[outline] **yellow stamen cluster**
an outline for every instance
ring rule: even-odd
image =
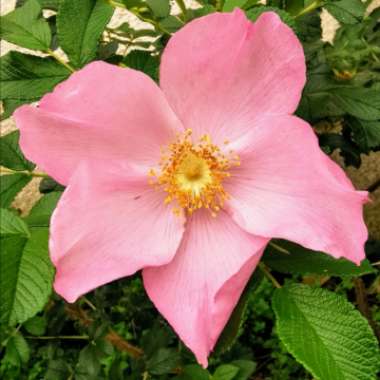
[[[199,209],[204,208],[209,209],[213,216],[220,210],[228,196],[222,185],[224,179],[230,176],[229,169],[240,164],[238,157],[231,152],[227,155],[220,150],[220,148],[212,143],[209,135],[203,135],[196,144],[192,143],[192,130],[187,130],[184,134],[178,135],[176,141],[163,150],[160,165],[160,171],[158,175],[153,168],[148,175],[151,177],[150,183],[158,186],[168,192],[164,203],[168,204],[175,201],[178,206],[190,214]],[[179,215],[180,209],[174,208],[174,213]],[[229,144],[226,140],[224,144]]]

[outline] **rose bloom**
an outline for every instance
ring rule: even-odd
[[[21,135],[20,144],[25,155],[59,182],[67,186],[52,217],[50,240],[50,256],[56,268],[55,291],[69,302],[97,287],[141,270],[146,291],[151,300],[203,366],[207,366],[207,359],[270,239],[274,237],[291,240],[311,249],[327,252],[335,258],[344,257],[358,264],[363,258],[367,231],[361,215],[368,193],[356,191],[342,170],[320,150],[317,138],[309,124],[292,115],[298,105],[305,82],[305,60],[302,47],[292,30],[274,13],[265,13],[253,24],[240,9],[230,13],[216,13],[194,20],[173,35],[163,53],[160,70],[160,87],[144,73],[100,62],[93,62],[56,87],[54,92],[43,97],[38,107],[23,106],[14,113]]]

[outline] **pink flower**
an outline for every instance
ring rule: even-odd
[[[356,191],[341,169],[321,151],[312,128],[305,122],[291,115],[297,107],[305,81],[305,61],[301,45],[290,28],[283,24],[275,13],[265,13],[252,24],[240,9],[228,14],[217,13],[192,21],[172,37],[163,53],[160,74],[160,88],[143,73],[99,62],[92,63],[76,73],[41,100],[39,107],[23,106],[16,111],[15,117],[21,132],[21,146],[27,157],[67,187],[52,218],[50,245],[51,259],[56,267],[55,290],[71,303],[81,295],[101,285],[143,269],[143,279],[148,295],[188,347],[194,352],[199,362],[204,365],[270,238],[274,237],[288,239],[315,250],[325,251],[335,257],[344,257],[358,264],[364,257],[363,245],[368,235],[362,217],[362,207],[368,193]]]

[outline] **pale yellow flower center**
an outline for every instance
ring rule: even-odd
[[[159,164],[160,168],[158,174],[153,168],[149,174],[151,184],[163,189],[167,194],[165,201],[166,205],[173,202],[175,204],[174,213],[179,214],[181,207],[187,214],[192,214],[195,210],[203,208],[209,209],[214,217],[223,205],[228,196],[223,186],[224,179],[230,176],[229,169],[240,164],[238,156],[234,155],[231,151],[227,154],[222,152],[220,148],[212,143],[209,135],[204,135],[194,144],[192,140],[192,130],[187,130],[184,134],[178,135],[176,141],[163,149],[161,160]],[[225,145],[229,144],[226,140]]]

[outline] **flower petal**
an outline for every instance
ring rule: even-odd
[[[162,57],[160,76],[160,85],[174,110],[187,128],[191,128],[195,136],[209,133],[218,145],[227,139],[231,141],[250,130],[253,120],[260,118],[265,114],[285,114],[294,112],[300,99],[305,80],[305,60],[302,47],[292,30],[273,12],[263,13],[255,23],[250,22],[241,10],[237,9],[231,13],[216,13],[196,19],[185,26],[170,39]]]
[[[239,228],[223,210],[214,218],[206,211],[198,210],[188,221],[183,239],[175,258],[167,265],[155,268],[145,268],[143,272],[144,284],[149,296],[160,312],[168,321],[183,341],[194,353],[201,364],[207,367],[207,356],[213,348],[220,334],[236,304],[246,284],[257,264],[268,240],[250,235]]]
[[[129,174],[126,168],[114,168],[105,175],[95,176],[96,172],[90,172],[87,165],[82,164],[73,176],[52,216],[50,243],[50,254],[57,271],[54,286],[56,291],[69,302],[73,302],[81,295],[99,286],[119,278],[130,275],[146,266],[162,265],[171,261],[180,243],[184,229],[184,218],[174,215],[170,207],[164,205],[164,194],[147,185],[146,178]]]
[[[367,193],[355,190],[343,171],[320,150],[317,139],[311,127],[305,122],[293,116],[272,116],[255,124],[249,140],[247,137],[245,148],[240,147],[241,166],[233,171],[231,177],[224,183],[231,198],[228,203],[228,207],[236,222],[243,228],[251,233],[262,236],[288,239],[303,245],[308,248],[326,252],[337,258],[344,257],[358,264],[364,257],[364,244],[367,238],[367,231],[362,214],[363,203],[367,202]]]
[[[38,108],[30,106],[21,106],[15,113],[16,124],[20,128],[21,136],[20,144],[26,156],[58,181],[65,185],[79,163],[84,160],[92,160],[96,165],[100,160],[121,159],[128,160],[137,167],[141,165],[144,171],[147,166],[156,165],[160,155],[160,147],[173,139],[176,131],[183,127],[169,106],[159,87],[146,75],[137,71],[119,67],[102,62],[93,62],[74,74],[67,80],[56,87],[54,92],[43,97]]]

